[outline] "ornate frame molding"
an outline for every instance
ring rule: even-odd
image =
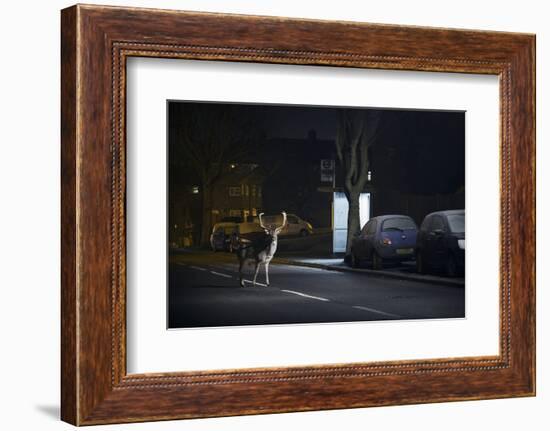
[[[534,283],[535,200],[534,174],[534,36],[514,34],[345,23],[78,5],[62,11],[62,412],[62,419],[74,424],[90,424],[383,405],[533,395],[535,370]],[[319,366],[126,375],[125,191],[126,59],[131,56],[335,66],[366,68],[494,74],[500,76],[501,134],[501,201],[500,354],[495,357],[442,358],[434,360],[343,364]],[[521,212],[531,214],[527,222],[518,220]],[[221,29],[216,32],[203,32],[206,25]],[[319,43],[306,39],[311,34],[318,35]],[[247,396],[252,390],[259,394],[254,400]],[[258,35],[255,28],[270,29]],[[339,39],[327,37],[338,33]]]

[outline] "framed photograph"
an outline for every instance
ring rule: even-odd
[[[535,395],[535,35],[82,5],[62,10],[61,44],[62,54],[62,350],[61,417],[66,422],[82,425],[528,396]]]

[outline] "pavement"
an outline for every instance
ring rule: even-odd
[[[464,277],[451,278],[434,274],[417,274],[414,262],[404,262],[399,264],[387,265],[381,270],[374,270],[366,268],[353,268],[346,264],[343,257],[335,257],[331,256],[325,257],[314,257],[290,254],[282,254],[275,258],[276,261],[282,264],[319,268],[328,270],[350,272],[367,274],[378,277],[385,277],[404,280],[408,280],[449,286],[464,287],[465,283]]]
[[[388,264],[381,270],[374,270],[366,268],[352,268],[344,262],[343,256],[336,256],[332,254],[332,232],[320,231],[306,237],[298,237],[280,238],[275,260],[280,263],[298,266],[312,267],[336,271],[345,271],[369,274],[373,276],[415,281],[440,285],[464,287],[465,282],[464,277],[451,278],[437,274],[417,274],[414,261],[410,261],[399,264]]]
[[[465,314],[465,302],[464,289],[459,287],[407,279],[398,279],[385,276],[372,276],[371,272],[327,269],[316,266],[320,262],[304,262],[287,264],[278,258],[271,263],[269,270],[271,285],[267,286],[265,282],[265,271],[261,269],[257,285],[252,285],[253,267],[246,267],[245,287],[239,287],[237,258],[229,253],[202,251],[184,251],[170,256],[169,271],[169,328],[181,328],[308,323],[316,323],[447,318],[463,318]]]

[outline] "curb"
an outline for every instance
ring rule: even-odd
[[[411,274],[401,274],[388,271],[374,270],[348,267],[344,266],[329,265],[299,261],[282,258],[275,258],[272,260],[276,263],[294,266],[308,267],[332,271],[362,273],[378,277],[398,279],[410,281],[421,282],[431,284],[441,285],[464,288],[465,284],[464,281],[434,277]]]

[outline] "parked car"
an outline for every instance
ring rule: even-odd
[[[381,269],[385,260],[386,261],[398,262],[414,258],[416,240],[418,229],[413,219],[405,215],[385,215],[371,218],[362,229],[359,236],[353,239],[351,249],[350,263],[354,267],[358,267],[365,261],[370,261],[373,269]]]
[[[255,236],[264,232],[258,222],[239,222],[240,219],[235,218],[235,221],[224,221],[214,224],[210,238],[210,244],[213,251],[232,251],[233,241],[236,238],[251,239]]]
[[[416,251],[416,258],[417,272],[424,273],[432,269],[444,269],[447,275],[453,277],[463,273],[465,264],[465,210],[449,210],[436,212],[427,215],[422,222],[418,236]]]
[[[210,244],[213,251],[230,251],[231,247],[231,240],[234,234],[238,233],[238,227],[239,223],[232,221],[226,221],[217,223],[213,227],[212,232],[210,236]]]
[[[244,223],[240,217],[226,217],[214,225],[210,238],[210,242],[212,250],[217,251],[231,251],[232,245],[232,238],[236,236],[245,239],[251,239],[264,231],[261,227],[257,216],[249,216]],[[300,236],[304,237],[313,233],[313,228],[311,224],[294,214],[287,214],[287,223],[279,235],[279,237],[292,236]],[[274,224],[279,226],[282,222],[282,215],[267,215],[263,216],[264,225]]]
[[[287,214],[287,223],[284,228],[279,235],[286,236],[284,235],[293,236],[307,236],[313,233],[313,228],[311,224],[294,214]]]

